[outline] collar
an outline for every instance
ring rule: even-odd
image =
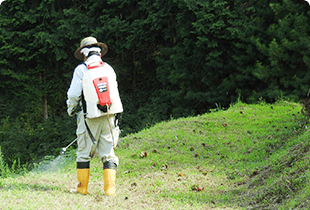
[[[98,62],[102,62],[102,60],[100,56],[98,55],[90,55],[92,56],[88,57],[88,59],[84,62],[87,66],[92,63]]]

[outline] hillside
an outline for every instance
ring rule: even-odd
[[[44,161],[36,170],[19,175],[12,175],[0,178],[0,189],[1,209],[291,209],[303,209],[310,208],[309,197],[309,133],[305,118],[301,113],[301,105],[284,101],[280,101],[274,104],[261,103],[253,105],[241,103],[234,104],[227,110],[214,110],[210,113],[194,117],[182,118],[161,123],[137,133],[126,136],[119,143],[116,152],[120,159],[120,165],[117,172],[117,197],[104,197],[102,164],[96,156],[91,163],[90,181],[88,191],[90,195],[76,195],[68,192],[77,185],[74,151],[70,151],[64,156],[60,156],[50,161]]]

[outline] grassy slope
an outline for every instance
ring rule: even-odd
[[[301,106],[297,104],[285,102],[278,102],[272,105],[265,104],[249,105],[238,103],[234,105],[226,111],[216,112],[195,117],[178,119],[157,124],[151,128],[126,137],[119,143],[116,152],[120,159],[117,178],[117,197],[104,197],[102,165],[96,157],[91,163],[91,177],[87,196],[71,194],[68,190],[75,187],[77,183],[74,159],[69,160],[69,164],[55,172],[29,172],[22,176],[0,179],[0,189],[1,209],[142,209],[269,209],[310,208],[309,198],[310,190],[308,186],[309,182],[309,134],[307,126],[303,124],[304,117],[300,114]],[[60,165],[57,158],[53,163],[55,167]]]

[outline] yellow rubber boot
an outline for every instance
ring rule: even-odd
[[[115,192],[115,186],[116,174],[116,170],[114,169],[105,169],[103,170],[104,176],[104,190],[106,195],[111,195],[115,196],[116,195]]]
[[[85,195],[87,194],[87,190],[89,179],[89,170],[91,169],[87,168],[89,169],[77,169],[77,177],[79,182],[80,182],[77,188],[77,192]]]

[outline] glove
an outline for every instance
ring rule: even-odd
[[[69,98],[68,98],[66,102],[67,104],[67,112],[69,116],[74,116],[77,112],[79,105],[79,101],[77,100],[73,97]]]
[[[97,108],[101,111],[105,113],[108,111],[107,109],[111,110],[110,109],[110,108],[112,104],[112,103],[109,105],[102,106],[99,104],[97,104]]]
[[[69,116],[74,116],[76,113],[76,107],[72,107],[74,108],[68,108],[67,111]]]

